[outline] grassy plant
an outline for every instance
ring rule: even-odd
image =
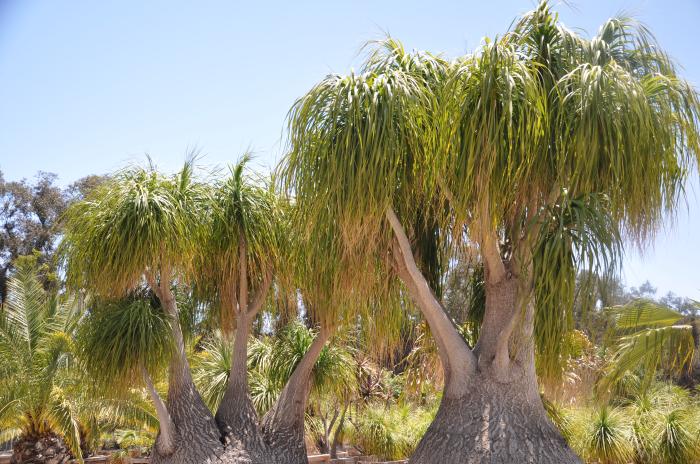
[[[380,403],[375,403],[362,410],[360,414],[353,420],[353,426],[349,435],[353,444],[359,447],[366,454],[377,455],[389,460],[405,459],[410,456],[432,421],[436,412],[433,408],[428,409],[409,404],[400,405],[394,404],[390,406]]]

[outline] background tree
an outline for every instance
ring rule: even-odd
[[[12,268],[13,263],[19,256],[30,255],[35,252],[39,253],[41,265],[46,265],[44,276],[44,283],[55,282],[55,270],[54,253],[56,245],[56,238],[59,232],[58,219],[65,209],[67,201],[66,195],[55,183],[57,178],[55,174],[39,172],[34,183],[30,184],[25,180],[14,182],[5,181],[0,171],[0,305],[5,299],[6,280]]]
[[[7,181],[0,170],[0,306],[4,302],[6,281],[12,270],[13,263],[18,257],[37,253],[39,262],[43,266],[42,281],[45,286],[57,284],[55,252],[58,238],[61,232],[60,217],[69,203],[81,197],[103,181],[105,177],[93,175],[80,179],[64,189],[57,185],[57,175],[40,171],[32,183],[25,180],[17,181]]]

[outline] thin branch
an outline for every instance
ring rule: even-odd
[[[408,238],[394,210],[390,206],[385,213],[394,233],[395,244],[393,248],[395,261],[401,277],[414,300],[421,310],[428,323],[437,342],[446,377],[445,394],[451,396],[460,397],[467,392],[467,382],[476,369],[476,358],[449,318],[429,286],[427,281],[418,268],[414,258]]]
[[[175,451],[175,429],[170,415],[165,404],[157,391],[147,370],[144,366],[141,366],[143,379],[155,407],[159,422],[160,428],[160,432],[158,437],[157,444],[160,454],[168,455]]]
[[[238,300],[240,313],[248,311],[248,286],[247,263],[247,247],[244,236],[241,236],[241,240],[239,242],[239,296]]]
[[[250,304],[248,310],[248,314],[250,318],[254,317],[259,311],[263,305],[267,298],[267,296],[272,285],[273,273],[271,267],[266,270],[266,272],[263,280],[255,295]]]

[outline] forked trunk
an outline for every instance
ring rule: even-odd
[[[169,384],[167,402],[167,409],[175,429],[175,449],[170,453],[162,453],[158,447],[154,447],[151,459],[151,464],[202,464],[219,462],[223,451],[219,430],[212,414],[205,404],[196,388],[192,379],[189,364],[187,359],[183,335],[178,320],[176,303],[169,289],[161,292],[161,300],[170,317],[175,346],[175,351],[171,360],[169,370]]]
[[[519,283],[516,278],[506,278],[504,281],[486,286],[487,297],[485,318],[478,343],[474,350],[478,360],[477,370],[469,380],[468,393],[459,397],[444,396],[435,419],[424,436],[410,461],[413,464],[427,464],[435,462],[434,457],[440,455],[440,462],[445,464],[482,463],[500,464],[513,463],[560,464],[581,462],[548,417],[540,398],[534,362],[534,343],[532,338],[534,307],[529,304],[524,312],[518,300]]]
[[[337,459],[337,452],[338,448],[342,443],[344,435],[344,430],[346,414],[349,406],[348,404],[345,404],[338,422],[337,428],[333,434],[333,437],[330,448],[330,454],[332,459]]]
[[[396,271],[427,321],[435,338],[446,375],[442,402],[435,419],[420,442],[409,462],[413,464],[501,464],[521,463],[566,464],[582,462],[569,447],[560,433],[548,418],[540,398],[535,371],[533,334],[534,309],[531,304],[524,305],[518,292],[528,295],[529,290],[511,270],[503,268],[503,262],[491,262],[494,271],[490,276],[487,267],[486,310],[477,345],[473,350],[469,349],[449,319],[418,268],[404,230],[392,209],[386,213],[397,243],[394,249]],[[486,262],[501,259],[495,250],[484,250]]]
[[[516,463],[551,464],[577,463],[581,460],[573,453],[559,432],[548,418],[538,396],[530,396],[531,385],[515,379],[505,384],[489,375],[479,372],[473,377],[470,394],[460,398],[444,398],[436,416],[409,462],[413,464],[465,464],[469,463],[512,464]]]
[[[294,370],[277,401],[263,419],[262,428],[265,439],[272,449],[275,464],[304,464],[308,463],[304,435],[305,429],[304,425],[305,413],[308,399],[312,385],[312,370],[331,334],[331,330],[322,328],[310,347]]]

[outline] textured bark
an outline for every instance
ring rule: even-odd
[[[413,464],[479,464],[483,463],[498,464],[530,463],[537,464],[568,464],[581,462],[569,447],[559,432],[547,417],[538,394],[525,382],[514,381],[503,383],[489,375],[477,373],[472,380],[470,394],[458,399],[444,398],[434,421],[427,431],[409,462]]]
[[[234,464],[259,463],[273,463],[270,447],[264,442],[259,426],[258,416],[253,405],[249,392],[247,364],[248,354],[248,343],[254,319],[266,299],[272,280],[272,274],[269,269],[260,287],[249,303],[247,264],[247,250],[245,242],[241,241],[239,245],[239,279],[237,291],[233,288],[229,289],[233,297],[231,302],[236,304],[230,309],[236,316],[236,331],[233,343],[232,364],[228,386],[216,415],[216,421],[222,433],[224,444],[226,448],[225,457],[226,462]]]
[[[161,276],[162,285],[156,287],[158,296],[163,306],[170,317],[174,343],[174,351],[169,368],[169,384],[167,402],[167,408],[175,428],[176,440],[174,452],[162,454],[158,447],[154,447],[151,459],[151,464],[201,464],[218,462],[223,452],[223,446],[220,439],[220,433],[212,414],[203,401],[193,382],[185,348],[184,339],[179,323],[177,307],[174,296],[169,287],[169,279],[165,279]]]
[[[234,463],[256,463],[271,462],[269,447],[264,442],[259,429],[257,413],[251,401],[248,384],[247,361],[247,345],[252,323],[246,311],[241,311],[237,317],[237,325],[232,356],[232,366],[228,386],[216,415],[216,420],[223,435],[226,448],[226,461]]]
[[[480,329],[478,341],[474,349],[479,369],[483,371],[491,370],[495,376],[503,380],[507,377],[510,364],[510,357],[509,342],[519,315],[521,315],[518,291],[519,283],[517,278],[507,277],[495,282],[489,281],[487,271],[486,276],[487,280],[485,289],[486,299],[486,308],[482,325]]]
[[[10,460],[11,464],[61,464],[68,463],[72,458],[70,451],[62,438],[55,434],[51,433],[42,436],[22,437],[14,444],[13,450],[13,454]]]
[[[278,399],[262,421],[262,429],[265,440],[269,445],[274,455],[275,463],[280,464],[307,464],[307,454],[304,437],[304,423],[306,407],[312,384],[311,379],[313,368],[331,334],[331,330],[322,328],[310,347],[294,370]]]
[[[424,436],[410,461],[413,464],[426,464],[435,462],[434,457],[438,456],[443,464],[484,463],[527,463],[560,464],[581,462],[549,419],[540,398],[534,362],[534,342],[532,337],[534,320],[534,305],[522,303],[518,294],[521,284],[508,272],[502,281],[488,283],[486,289],[486,313],[479,341],[474,350],[478,359],[478,368],[469,380],[469,393],[458,398],[444,397],[435,419]]]
[[[386,214],[395,236],[394,254],[396,271],[427,321],[437,345],[445,372],[445,383],[443,397],[438,413],[410,460],[411,464],[520,463],[566,464],[581,462],[548,418],[540,399],[535,371],[533,334],[534,308],[530,301],[529,281],[527,275],[518,276],[500,256],[497,236],[484,222],[476,225],[486,272],[486,310],[477,345],[471,351],[457,331],[420,272],[413,256],[407,236],[395,213],[390,209]]]

